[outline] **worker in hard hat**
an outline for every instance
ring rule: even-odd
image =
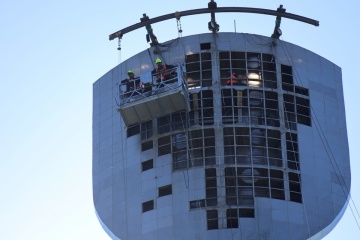
[[[139,93],[135,92],[134,91],[140,88],[140,79],[139,77],[135,77],[135,74],[133,70],[128,70],[127,75],[128,73],[128,78],[121,81],[122,84],[126,84],[126,92],[129,92],[128,96],[136,95]]]
[[[165,64],[163,64],[161,59],[159,58],[158,57],[155,61],[155,62],[157,66],[152,72],[155,77],[156,77],[156,81],[159,82],[165,81],[171,78],[171,70],[176,66]]]

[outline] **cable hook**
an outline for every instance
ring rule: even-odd
[[[178,12],[176,12],[175,15],[177,22],[178,33],[178,37],[182,37],[182,32],[183,32],[181,24],[180,15],[180,13]]]

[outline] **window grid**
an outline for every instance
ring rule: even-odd
[[[197,93],[194,93],[190,95],[190,104],[189,121],[191,126],[196,125],[213,125],[214,123],[214,113],[213,96],[213,92],[210,90],[205,90]]]
[[[241,167],[229,167],[225,169],[225,175],[226,197],[226,204],[232,206],[237,206],[254,207],[254,197],[264,197],[285,200],[284,185],[284,180],[283,171],[279,170],[263,168]]]
[[[172,135],[172,146],[173,166],[173,170],[185,169],[190,167],[216,165],[215,140],[215,134],[214,129],[200,129],[198,130],[189,131],[186,133],[184,132],[180,132]]]
[[[302,199],[301,186],[300,174],[298,173],[293,172],[289,172],[289,183],[290,197],[290,201],[292,201],[302,203]]]
[[[203,52],[203,53],[192,54],[188,55],[185,58],[187,75],[188,87],[191,88],[212,86],[212,72],[211,53],[207,52]]]
[[[256,165],[279,167],[283,167],[281,144],[281,138],[280,131],[262,128],[234,127],[226,127],[223,132],[224,148],[224,164],[235,164],[247,165],[251,164]]]
[[[140,124],[141,140],[144,140],[149,138],[153,136],[152,120],[145,122]]]
[[[288,92],[282,96],[284,96],[284,110],[286,122],[286,128],[296,131],[296,123],[302,124],[304,125],[311,126],[311,118],[310,101],[308,97],[309,93],[308,89],[303,87],[298,86],[294,86],[292,72],[292,67],[285,65],[281,65],[282,79],[282,87],[284,91]]]
[[[275,127],[280,127],[279,113],[278,102],[278,97],[277,93],[273,92],[266,91],[250,89],[243,90],[231,89],[222,89],[222,122],[226,124],[233,124],[240,123],[260,125],[265,125]]]
[[[220,228],[218,226],[218,211],[216,210],[207,210],[207,229],[209,230],[216,229]]]
[[[209,169],[205,169],[205,177],[206,195],[206,205],[209,206],[217,206],[217,184],[216,169],[214,168],[207,168]]]
[[[262,87],[277,89],[276,65],[274,56],[270,54],[264,54],[252,52],[219,52],[220,66],[220,77],[222,86],[239,86]]]

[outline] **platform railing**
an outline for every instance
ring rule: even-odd
[[[185,69],[182,65],[177,65],[176,67],[167,70],[161,73],[149,74],[145,74],[140,77],[140,82],[139,87],[136,88],[134,83],[134,88],[127,89],[127,83],[123,83],[119,85],[120,99],[120,107],[130,103],[155,95],[173,90],[181,90],[185,93],[188,93],[188,89],[187,85]],[[164,80],[163,76],[164,74],[168,76]]]

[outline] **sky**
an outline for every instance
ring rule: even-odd
[[[105,0],[49,1],[1,0],[0,5],[0,187],[0,239],[7,240],[76,240],[105,240],[110,239],[103,230],[96,217],[92,196],[92,84],[103,75],[122,61],[150,47],[145,38],[146,30],[142,28],[125,35],[121,42],[122,51],[117,51],[118,43],[108,39],[109,34],[139,22],[144,12],[151,18],[174,12],[207,7],[208,0],[162,1],[158,2],[138,0],[126,1]],[[360,89],[359,75],[355,71],[359,66],[360,18],[358,11],[360,4],[359,0],[333,1],[256,0],[250,1],[217,0],[218,7],[250,7],[276,10],[281,3],[291,13],[319,20],[321,25],[317,27],[287,19],[282,20],[282,39],[308,49],[333,62],[342,68],[350,156],[352,171],[352,206],[356,219],[348,208],[339,223],[324,240],[360,240],[360,230],[356,222],[360,223],[360,219],[355,207],[360,210],[360,150],[357,137],[360,131],[358,122],[360,95],[356,89]],[[234,24],[237,32],[251,33],[270,36],[273,30],[275,17],[265,15],[238,13],[220,13],[215,16],[222,32],[234,32]],[[209,32],[207,26],[210,16],[206,14],[181,18],[183,36]],[[152,25],[160,43],[178,37],[176,19]]]

